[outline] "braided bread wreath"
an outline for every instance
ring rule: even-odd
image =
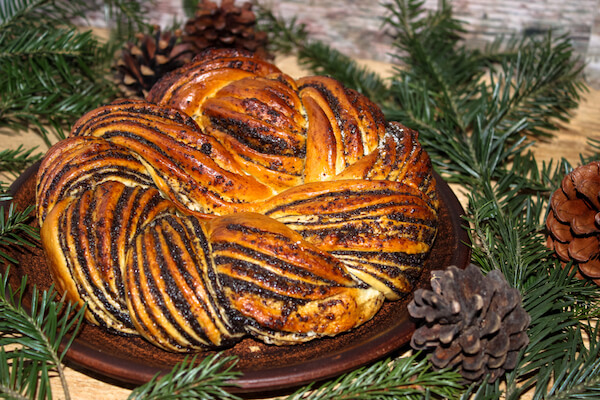
[[[290,78],[272,64],[236,50],[213,50],[164,78],[150,92],[147,101],[120,100],[87,113],[74,126],[68,138],[51,147],[39,169],[36,192],[37,209],[43,245],[57,289],[75,303],[87,303],[86,320],[115,332],[139,335],[165,350],[180,352],[230,346],[246,334],[276,345],[294,344],[347,331],[369,320],[386,300],[396,300],[410,293],[436,235],[438,201],[429,158],[417,141],[417,133],[395,122],[386,123],[380,109],[365,97],[327,77]]]

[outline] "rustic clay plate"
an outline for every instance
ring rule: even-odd
[[[354,330],[333,338],[327,338],[293,346],[273,346],[248,338],[229,349],[223,350],[222,354],[237,356],[239,360],[236,367],[244,374],[235,382],[237,387],[231,391],[243,393],[270,392],[293,388],[311,382],[330,378],[380,359],[407,344],[415,328],[408,314],[406,306],[410,299],[395,302],[387,302],[371,321]],[[66,356],[67,362],[99,376],[116,380],[125,384],[140,384],[148,381],[157,373],[169,372],[175,364],[183,359],[183,355],[162,351],[138,337],[125,337],[109,333],[97,327],[85,323]],[[449,265],[466,266],[470,259],[467,234],[462,227],[461,215],[463,211],[455,195],[444,181],[436,175],[441,202],[439,232],[419,283],[420,287],[428,286],[431,269],[442,269]],[[43,252],[39,247],[35,249],[22,249],[13,256],[19,260],[19,266],[11,268],[11,282],[17,283],[23,275],[28,275],[29,289],[33,284],[42,289],[47,289],[51,283]],[[17,180],[11,188],[15,204],[21,209],[35,203],[35,176],[38,166],[34,165]],[[199,356],[213,354],[208,351]]]

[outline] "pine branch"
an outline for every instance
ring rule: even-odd
[[[31,215],[35,207],[32,205],[21,211],[16,211],[13,204],[10,203],[12,199],[8,192],[8,187],[0,181],[0,258],[16,265],[17,261],[3,250],[10,247],[20,247],[24,246],[35,247],[39,238],[38,230],[27,223],[31,220]],[[16,149],[7,149],[0,152],[0,172],[11,174],[15,177],[19,175],[23,170],[41,158],[41,153],[33,154],[33,149],[25,150],[21,145]],[[4,208],[8,205],[8,209]]]
[[[574,57],[572,48],[566,37],[553,38],[550,33],[541,40],[529,38],[517,42],[513,39],[506,40],[509,51],[496,55],[466,48],[460,43],[461,25],[453,18],[449,5],[443,0],[439,10],[426,13],[422,8],[422,2],[414,0],[397,0],[388,6],[391,15],[386,21],[396,32],[397,61],[405,66],[398,69],[390,93],[397,101],[386,107],[398,109],[387,114],[390,119],[396,119],[420,131],[423,141],[433,140],[440,130],[451,136],[467,136],[483,122],[483,130],[492,129],[499,134],[512,130],[511,135],[517,141],[525,134],[536,136],[547,136],[549,130],[556,129],[557,122],[568,119],[569,113],[577,104],[581,92],[585,90],[581,77],[582,63]],[[438,154],[455,149],[450,143],[437,143]],[[500,49],[501,43],[497,42],[487,50]]]
[[[569,268],[563,268],[551,258],[551,252],[545,247],[545,238],[540,226],[546,211],[548,194],[556,184],[561,171],[557,169],[553,177],[548,170],[539,171],[535,159],[531,154],[514,156],[512,169],[507,169],[495,183],[485,179],[473,185],[468,210],[473,246],[473,259],[485,270],[500,269],[510,283],[522,292],[524,306],[532,320],[529,330],[530,343],[516,369],[507,375],[506,398],[517,400],[527,390],[534,388],[534,398],[545,398],[548,385],[570,371],[576,371],[583,364],[572,361],[585,349],[580,320],[596,315],[598,309],[578,306],[595,302],[600,295],[600,288],[583,281],[575,280]],[[482,393],[488,396],[492,393],[500,394],[499,388],[488,386]]]
[[[186,17],[186,18],[190,19],[193,18],[200,2],[200,0],[182,0],[182,8]]]
[[[120,49],[123,43],[133,40],[137,32],[147,32],[151,27],[147,20],[147,15],[155,4],[155,0],[89,0],[85,2],[90,10],[102,10],[107,24],[111,29],[111,39],[114,43],[115,50]]]
[[[599,325],[592,327],[588,324],[589,338],[589,346],[576,355],[569,368],[562,371],[556,378],[545,399],[550,400],[585,399],[592,399],[597,398],[600,394],[600,345],[598,341],[599,335]]]
[[[462,391],[461,378],[458,373],[446,370],[442,371],[433,371],[425,359],[418,360],[419,353],[408,357],[379,361],[368,367],[358,369],[326,383],[316,389],[309,385],[288,396],[285,400],[336,400],[351,399],[355,400],[384,399],[422,399],[425,395],[429,398],[444,398],[448,399],[457,398]]]
[[[590,163],[592,161],[600,159],[600,138],[589,138],[587,141],[587,151],[582,153],[580,156],[580,164],[583,165]]]
[[[365,67],[360,67],[356,61],[340,52],[321,42],[309,42],[299,48],[297,57],[300,64],[316,75],[334,76],[338,80],[348,87],[353,88],[375,102],[381,103],[387,99],[380,97],[387,92],[387,86],[379,75]]]
[[[463,25],[453,17],[449,2],[443,0],[438,11],[426,12],[421,0],[395,0],[387,6],[391,16],[385,22],[396,32],[396,61],[400,64],[390,85],[330,47],[308,40],[305,28],[294,20],[285,22],[267,11],[262,13],[263,29],[271,34],[271,44],[281,52],[296,50],[302,63],[321,74],[329,74],[381,103],[389,120],[397,120],[420,131],[420,138],[438,168],[450,180],[462,183],[471,194],[467,210],[473,242],[473,258],[484,270],[501,269],[510,283],[522,292],[524,306],[533,319],[529,331],[530,343],[523,352],[517,368],[505,376],[505,398],[517,400],[525,390],[534,389],[534,398],[574,398],[585,395],[584,390],[597,390],[597,346],[594,340],[589,351],[584,347],[583,332],[599,333],[586,327],[581,321],[598,315],[598,308],[586,306],[598,299],[599,287],[573,279],[572,272],[555,262],[544,245],[544,233],[540,224],[547,205],[547,196],[558,183],[561,172],[571,168],[567,163],[538,170],[536,161],[527,151],[527,137],[545,136],[560,121],[567,120],[585,87],[580,79],[581,63],[573,57],[571,46],[565,36],[495,43],[483,52],[466,48],[462,43]],[[425,360],[410,358],[376,363],[325,383],[319,389],[309,384],[288,399],[369,398],[422,398],[424,388],[427,396],[496,399],[503,393],[498,382],[470,388],[465,392],[458,384],[458,376],[450,372],[432,372]],[[28,119],[28,113],[13,112],[13,126],[49,123],[57,129],[72,115],[80,115],[77,106],[99,96],[91,83],[88,94],[85,84],[94,71],[82,52],[71,59],[68,54],[38,52],[41,56],[25,65],[44,79],[31,82],[11,71],[19,80],[0,81],[16,93],[16,82],[43,88],[76,84],[80,98],[65,97],[66,106],[54,110],[59,117],[55,119],[47,114]],[[210,359],[197,365],[182,363],[163,379],[156,379],[132,393],[132,398],[198,395],[227,397],[225,389],[231,381],[228,359]],[[45,381],[51,368],[57,368],[54,358],[50,365],[36,358],[26,344],[34,346],[36,340],[18,342],[24,348],[16,353],[1,352],[0,359],[12,363],[10,382],[22,382],[8,389],[16,393],[46,393]],[[0,17],[18,22],[19,8],[48,3],[43,1],[9,0],[6,7],[0,9]],[[61,103],[60,90],[58,98],[47,92],[38,97],[28,93],[33,109],[41,103],[45,109]],[[7,28],[7,36],[0,35],[0,54],[5,43],[13,43],[13,49],[27,50],[28,46]],[[45,34],[69,45],[71,38],[68,29]],[[34,36],[42,49],[52,50],[52,44],[39,32]],[[35,374],[18,376],[14,366],[30,368]],[[83,65],[77,75],[72,75],[73,59]],[[104,46],[93,47],[95,56],[108,51]],[[42,377],[40,387],[33,378]],[[60,9],[56,15],[70,11]]]
[[[473,258],[485,270],[500,269],[512,285],[520,289],[524,297],[524,304],[533,321],[529,330],[530,343],[515,371],[507,375],[506,398],[515,399],[532,387],[539,399],[543,397],[550,382],[563,374],[566,368],[578,369],[571,362],[576,353],[584,348],[579,320],[594,315],[576,305],[596,300],[600,292],[597,287],[573,280],[568,271],[556,266],[550,257],[540,225],[547,206],[547,198],[558,180],[547,171],[539,171],[532,154],[523,155],[528,146],[525,140],[525,133],[539,136],[556,127],[557,120],[566,120],[570,109],[576,105],[583,87],[579,75],[581,70],[577,60],[573,60],[570,45],[562,38],[555,40],[548,36],[542,41],[523,41],[515,55],[504,54],[499,65],[490,64],[490,58],[456,45],[460,30],[456,28],[447,8],[425,15],[420,9],[422,3],[414,1],[396,1],[396,5],[405,11],[397,14],[398,48],[408,54],[402,57],[407,67],[398,70],[397,83],[391,87],[398,104],[400,120],[419,129],[424,143],[434,162],[452,179],[463,184],[471,194],[467,211],[472,228]],[[497,385],[483,384],[475,398],[498,398],[501,392]],[[481,79],[486,70],[490,77],[488,82]]]
[[[17,131],[30,128],[37,129],[48,145],[52,143],[51,131],[60,138],[64,138],[64,131],[85,112],[109,101],[118,93],[115,85],[108,77],[114,54],[118,47],[114,42],[102,43],[89,31],[83,31],[74,25],[73,18],[82,18],[86,12],[95,7],[105,7],[107,15],[130,21],[135,17],[136,27],[140,25],[140,1],[114,0],[104,2],[29,0],[7,0],[0,9],[0,69],[3,73],[0,79],[0,127]],[[123,41],[126,36],[121,32]]]
[[[156,376],[148,383],[133,390],[128,399],[133,400],[151,400],[186,399],[193,398],[209,400],[213,399],[218,400],[238,399],[240,398],[226,391],[225,388],[232,385],[231,381],[241,374],[232,370],[237,360],[233,357],[222,357],[218,354],[203,359],[200,363],[196,364],[196,356],[188,361],[187,357],[183,362],[178,364],[166,375],[160,378]]]
[[[42,153],[34,153],[35,149],[25,149],[21,144],[15,149],[7,149],[0,151],[0,173],[10,174],[14,179],[18,176],[28,167],[42,158]],[[0,193],[0,201],[3,201],[2,196]]]
[[[79,1],[57,0],[8,0],[1,3],[0,8],[0,31],[12,30],[16,27],[23,28],[29,25],[36,24],[42,21],[46,20],[62,26],[70,20],[77,17],[83,17],[88,8],[86,4]],[[32,19],[27,21],[28,17]]]
[[[34,204],[21,211],[15,211],[14,204],[10,203],[7,211],[4,206],[0,206],[0,257],[12,264],[18,264],[17,260],[10,256],[4,249],[12,247],[12,248],[25,246],[34,247],[38,246],[35,242],[39,240],[39,232],[27,223],[31,220],[31,215],[35,208]]]
[[[296,49],[303,46],[307,42],[308,33],[304,24],[299,24],[296,18],[294,17],[286,21],[272,13],[272,10],[262,5],[258,1],[253,0],[253,6],[256,11],[257,17],[257,29],[267,33],[269,50],[273,53],[277,53],[287,55],[291,53]]]
[[[512,57],[506,57],[500,68],[491,70],[490,77],[491,82],[503,82],[500,87],[503,94],[499,95],[502,101],[496,101],[497,105],[488,113],[489,119],[501,129],[523,119],[527,120],[527,133],[536,136],[550,136],[549,132],[558,128],[557,122],[567,121],[570,115],[570,111],[577,107],[580,99],[580,93],[587,90],[581,78],[584,63],[573,55],[573,49],[566,35],[555,38],[549,33],[541,40],[531,38],[524,40],[517,53]]]
[[[577,353],[583,350],[585,346],[577,318],[572,311],[574,300],[568,296],[576,294],[577,283],[569,272],[558,267],[551,270],[549,276],[543,278],[539,276],[536,282],[530,285],[525,293],[524,306],[530,314],[532,322],[528,332],[530,337],[530,343],[517,369],[507,376],[507,399],[518,400],[525,391],[534,388],[534,399],[543,399],[547,394],[547,389],[551,382],[570,368],[578,368],[572,363],[576,358]]]
[[[17,25],[25,28],[30,27],[32,23],[42,21],[51,21],[58,27],[71,26],[74,22],[84,26],[88,14],[92,12],[103,11],[108,26],[113,26],[117,36],[124,40],[130,40],[136,32],[147,26],[146,17],[148,11],[155,0],[146,1],[142,0],[62,0],[7,0],[0,5],[0,30],[10,26]],[[49,29],[55,26],[49,25]]]
[[[299,64],[315,74],[334,77],[348,87],[352,88],[365,95],[375,102],[381,102],[386,101],[384,97],[388,90],[386,84],[380,76],[367,68],[359,66],[356,61],[322,42],[309,40],[305,26],[297,24],[295,19],[286,22],[281,18],[276,16],[268,9],[255,2],[258,12],[258,29],[268,33],[270,49],[274,52],[289,54],[295,49]]]
[[[415,0],[396,0],[387,6],[390,16],[385,21],[394,31],[394,45],[397,50],[395,54],[396,61],[404,67],[396,69],[395,80],[402,81],[410,77],[412,81],[426,83],[427,95],[435,102],[435,114],[450,118],[458,131],[463,134],[467,133],[471,121],[466,118],[470,115],[467,105],[471,99],[468,95],[473,93],[473,85],[477,85],[484,73],[480,65],[476,63],[478,52],[466,49],[459,41],[464,31],[461,24],[453,17],[450,5],[445,1],[440,2],[439,11],[427,13],[422,9],[423,2]]]
[[[3,72],[0,82],[0,92],[4,93],[0,99],[0,126],[17,131],[33,126],[38,128],[50,145],[50,139],[44,125],[51,125],[62,138],[61,128],[73,122],[88,110],[106,101],[115,93],[113,86],[106,78],[97,78],[106,76],[107,61],[99,61],[100,45],[89,31],[81,33],[74,28],[57,28],[49,31],[45,26],[39,26],[23,31],[3,31],[0,35],[0,68]]]
[[[0,376],[0,387],[4,393],[18,393],[25,398],[41,398],[51,397],[50,384],[50,372],[55,371],[60,378],[66,400],[70,398],[62,362],[67,351],[79,330],[85,308],[76,311],[74,307],[58,297],[53,288],[40,294],[35,286],[32,290],[31,305],[26,308],[25,301],[26,278],[22,279],[20,286],[14,290],[10,285],[8,279],[10,273],[8,269],[4,274],[0,274],[1,285],[0,290],[0,359]],[[66,341],[63,350],[59,347],[68,333],[72,336]]]
[[[24,357],[22,357],[18,354],[7,354],[3,347],[0,350],[0,395],[5,398],[17,400],[27,400],[35,397],[35,392],[37,389],[40,399],[44,395],[45,387],[39,388],[34,382],[40,374],[39,371],[39,365],[31,363]]]

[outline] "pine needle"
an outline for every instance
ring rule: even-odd
[[[309,385],[288,396],[285,400],[342,400],[399,399],[414,400],[426,398],[444,398],[448,399],[457,398],[462,391],[461,378],[459,374],[450,370],[433,371],[427,361],[423,359],[419,360],[419,354],[415,354],[408,357],[392,360],[388,359],[377,362],[367,367],[361,368],[325,383],[317,388],[313,388],[314,385]]]
[[[224,389],[235,385],[231,381],[241,374],[232,370],[236,363],[235,357],[222,357],[218,354],[205,358],[196,364],[197,356],[193,356],[191,360],[186,359],[177,365],[166,375],[160,378],[156,376],[148,383],[137,388],[131,393],[128,399],[133,400],[168,400],[185,399],[228,400],[241,399]]]
[[[469,194],[466,219],[472,243],[472,259],[485,271],[500,269],[509,282],[521,292],[525,309],[529,312],[532,322],[528,332],[530,343],[522,352],[517,368],[506,375],[504,393],[498,383],[485,383],[464,393],[462,398],[485,399],[518,399],[525,391],[532,390],[535,398],[586,398],[584,390],[597,395],[596,350],[587,351],[582,332],[589,331],[580,321],[598,316],[598,307],[588,306],[598,301],[600,290],[597,285],[574,279],[569,266],[563,269],[553,258],[545,243],[544,221],[550,195],[571,166],[563,161],[539,167],[529,148],[532,139],[551,136],[559,122],[567,121],[585,89],[581,75],[583,63],[575,56],[567,35],[553,36],[552,31],[541,37],[499,39],[483,51],[466,47],[463,41],[464,24],[453,16],[449,1],[441,1],[436,11],[425,11],[423,0],[392,0],[386,4],[389,16],[384,21],[393,34],[397,67],[390,86],[377,86],[375,98],[379,100],[389,120],[395,120],[417,130],[436,167],[448,181],[460,183]],[[342,68],[327,62],[328,73],[353,88],[356,83]],[[304,63],[316,71],[322,59],[327,60],[327,49],[322,47],[323,54],[314,53],[314,61]],[[592,153],[582,157],[582,163],[599,155],[597,142]]]
[[[50,381],[50,372],[55,371],[60,378],[65,398],[70,398],[62,361],[80,326],[85,308],[76,311],[74,307],[58,297],[53,288],[41,293],[33,286],[30,306],[26,306],[25,295],[27,280],[23,278],[19,287],[14,289],[10,286],[8,278],[10,272],[8,269],[4,274],[0,274],[0,349],[0,366],[0,387],[2,392],[19,394],[27,398],[36,398],[43,399],[51,396]],[[71,339],[66,340],[67,335],[71,335]],[[62,349],[58,348],[62,344],[66,346]]]
[[[284,21],[259,6],[260,27],[270,34],[272,46],[280,52],[295,51],[302,63],[316,73],[327,74],[378,101],[389,120],[397,120],[419,131],[421,140],[444,179],[460,183],[470,193],[465,221],[472,241],[472,259],[485,271],[500,269],[512,286],[519,289],[532,322],[528,330],[529,345],[522,350],[517,367],[498,382],[463,388],[456,373],[449,371],[433,371],[423,355],[379,361],[322,384],[303,387],[287,399],[363,399],[408,398],[519,399],[524,392],[532,390],[534,399],[586,399],[599,394],[598,329],[584,322],[599,315],[599,308],[594,306],[600,295],[599,286],[575,279],[570,265],[562,266],[545,246],[544,220],[549,196],[572,166],[563,160],[540,167],[529,150],[532,139],[551,136],[559,121],[567,121],[586,89],[581,78],[582,65],[565,35],[499,40],[483,50],[470,49],[463,43],[464,24],[453,16],[451,2],[441,1],[437,11],[426,11],[422,0],[391,0],[386,6],[390,15],[383,23],[393,32],[396,68],[392,81],[387,82],[326,45],[309,39],[305,27],[294,19]],[[58,133],[63,125],[109,93],[104,93],[93,78],[109,50],[63,25],[48,33],[35,26],[21,37],[15,27],[23,28],[23,15],[31,21],[31,9],[45,10],[46,1],[10,0],[0,5],[0,67],[11,79],[0,78],[0,124],[15,129],[32,125],[43,129],[49,123]],[[54,347],[70,330],[76,331],[80,315],[73,321],[58,316],[75,312],[52,293],[41,295],[28,315],[21,304],[24,286],[12,293],[3,276],[5,300],[0,305],[0,333],[0,390],[16,398],[43,398],[51,395],[47,382],[52,371],[61,371],[62,356]],[[216,357],[185,361],[163,378],[157,378],[132,392],[131,398],[237,398],[227,392],[235,376],[233,359]],[[0,221],[7,234],[0,234],[6,245],[33,245],[35,232],[27,232],[26,217],[9,208],[6,218]],[[60,0],[48,19],[75,13],[77,9]],[[581,157],[582,163],[600,155],[600,142],[590,141],[590,151]],[[17,350],[6,350],[5,344],[17,344]],[[71,52],[62,54],[56,41]],[[16,59],[25,61],[14,67]],[[56,94],[47,90],[57,86]]]
[[[83,30],[73,24],[76,18],[82,19],[85,14],[96,7],[106,6],[106,10],[120,22],[125,14],[129,25],[140,20],[140,3],[132,0],[113,0],[100,4],[92,1],[5,0],[0,7],[0,85],[0,128],[18,131],[33,129],[40,133],[48,146],[53,142],[52,133],[62,139],[73,122],[86,112],[114,98],[118,92],[110,76],[110,69],[117,47],[112,42],[102,43],[88,30]],[[126,33],[131,37],[132,26],[129,26]],[[122,41],[128,37],[122,32]]]

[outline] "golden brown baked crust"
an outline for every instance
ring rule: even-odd
[[[151,90],[147,101],[121,100],[87,113],[75,124],[69,138],[55,145],[47,154],[38,173],[37,202],[43,244],[58,289],[75,302],[88,302],[87,320],[118,332],[141,335],[167,350],[186,351],[212,346],[227,346],[247,333],[273,344],[290,344],[341,333],[366,322],[378,311],[385,298],[394,300],[410,293],[436,235],[438,202],[429,159],[417,141],[417,133],[397,123],[387,123],[378,107],[363,96],[327,77],[308,77],[295,81],[279,71],[276,67],[245,52],[227,50],[210,52],[164,78]]]

